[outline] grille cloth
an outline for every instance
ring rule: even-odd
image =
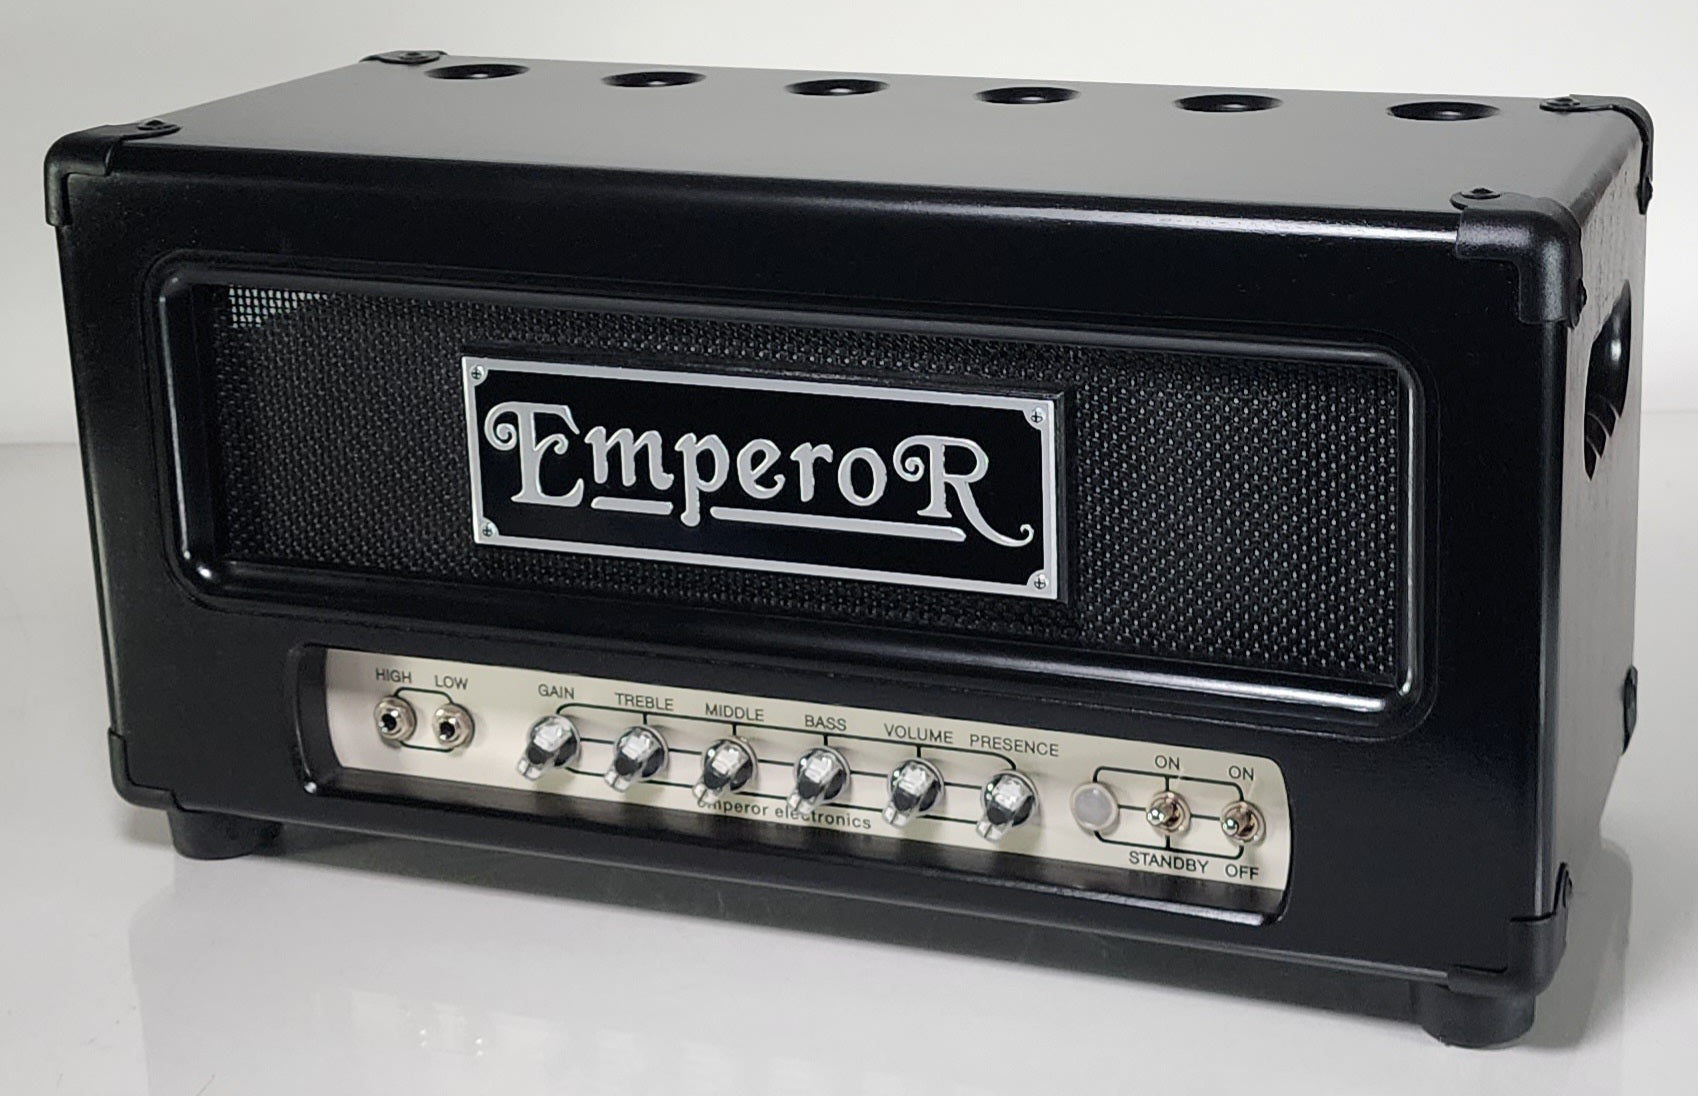
[[[220,548],[226,559],[628,597],[803,618],[1032,641],[1075,650],[1270,670],[1347,681],[1392,683],[1400,668],[1404,433],[1400,421],[1401,382],[1389,369],[1029,342],[527,307],[361,293],[317,293],[246,287],[204,287],[200,311],[208,330]],[[1066,545],[1070,597],[1062,603],[764,572],[477,546],[469,536],[470,499],[458,356],[467,344],[508,343],[624,352],[697,364],[750,363],[798,373],[966,377],[1068,392]]]

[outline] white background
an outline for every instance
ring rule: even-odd
[[[998,76],[1055,82],[1079,80],[1545,97],[1565,93],[1629,95],[1647,104],[1656,119],[1656,197],[1651,212],[1644,337],[1646,409],[1698,409],[1698,280],[1692,259],[1698,249],[1698,5],[1690,0],[1428,0],[1395,4],[1363,0],[836,0],[223,0],[0,0],[0,316],[0,352],[6,365],[0,441],[71,441],[74,429],[52,234],[43,221],[40,171],[46,148],[63,132],[144,117],[345,64],[386,49],[429,48],[464,54],[623,61],[647,65],[715,65]]]

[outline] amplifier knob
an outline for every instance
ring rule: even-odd
[[[718,800],[722,794],[739,791],[750,783],[756,773],[758,762],[753,750],[746,741],[734,738],[725,738],[714,742],[703,754],[701,776],[692,789],[698,805],[707,806]]]
[[[975,828],[979,835],[989,841],[998,841],[1011,829],[1030,821],[1037,804],[1037,791],[1029,778],[1013,769],[995,775],[984,787],[981,794],[983,813]]]
[[[666,744],[659,732],[648,726],[639,725],[628,728],[615,743],[613,760],[605,775],[606,782],[616,791],[624,792],[634,783],[648,780],[657,775],[666,764],[668,753]]]
[[[787,800],[788,807],[804,816],[810,814],[820,804],[830,802],[842,795],[847,785],[850,770],[847,762],[837,750],[823,746],[811,749],[798,760],[795,766],[795,787]]]
[[[579,750],[579,737],[573,721],[559,714],[547,716],[534,723],[528,732],[526,746],[516,766],[516,771],[527,780],[536,781],[548,769],[567,765]]]
[[[914,818],[927,814],[938,805],[944,785],[942,775],[935,765],[923,759],[916,758],[903,762],[888,777],[889,799],[881,814],[890,825],[901,828]]]

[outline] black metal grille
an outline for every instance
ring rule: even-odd
[[[198,302],[210,349],[211,427],[221,551],[233,560],[608,595],[818,620],[1033,641],[1073,650],[1259,669],[1373,683],[1395,682],[1402,662],[1405,433],[1402,382],[1393,370],[1362,365],[1210,356],[1106,347],[549,308],[365,293],[206,286]],[[703,365],[740,363],[806,375],[974,378],[1068,393],[1066,549],[1070,597],[1059,603],[812,577],[473,545],[459,360],[464,346],[504,343],[626,353]]]

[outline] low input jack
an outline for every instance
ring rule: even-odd
[[[470,712],[456,703],[448,702],[438,707],[432,715],[431,726],[433,735],[438,746],[446,750],[458,749],[468,744],[472,739],[475,732],[475,723]]]

